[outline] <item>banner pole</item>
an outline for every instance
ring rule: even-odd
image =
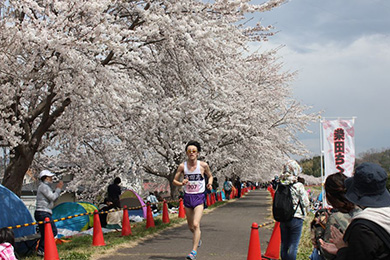
[[[319,119],[320,133],[320,154],[321,172],[321,185],[322,203],[323,207],[327,206],[326,205],[324,187],[324,177],[323,164],[324,166],[323,157],[324,152],[323,149],[323,129],[322,125],[323,121],[320,115],[319,117],[320,121]]]

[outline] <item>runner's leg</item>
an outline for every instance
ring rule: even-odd
[[[186,218],[188,226],[188,227],[193,234],[194,231],[193,225],[194,213],[194,209],[185,207]]]
[[[194,212],[193,217],[193,250],[196,251],[197,251],[201,235],[200,226],[200,222],[203,214],[203,210],[204,208],[203,204],[199,204],[201,205],[196,206],[193,211]]]

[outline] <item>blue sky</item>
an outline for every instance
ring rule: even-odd
[[[295,98],[305,104],[313,107],[312,111],[323,111],[322,116],[326,118],[340,117],[344,118],[355,116],[355,145],[357,154],[373,149],[390,148],[390,39],[390,0],[335,0],[331,1],[317,0],[292,0],[287,3],[269,12],[260,14],[253,17],[254,23],[259,21],[265,26],[271,24],[278,33],[266,43],[261,44],[261,49],[285,46],[278,52],[286,70],[298,71],[298,76],[291,85]],[[319,122],[311,124],[312,134],[303,134],[299,135],[300,140],[306,145],[313,155],[320,155]]]

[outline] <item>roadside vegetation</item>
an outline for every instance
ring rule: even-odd
[[[390,190],[390,149],[386,149],[380,150],[372,149],[365,152],[358,154],[360,155],[356,158],[355,165],[356,166],[364,162],[369,162],[378,164],[386,170],[388,174],[387,189]],[[303,174],[319,177],[321,176],[321,165],[320,156],[316,156],[309,159],[303,159],[298,162],[302,167]]]

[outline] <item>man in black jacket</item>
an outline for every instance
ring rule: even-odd
[[[114,180],[114,183],[109,185],[108,188],[108,198],[113,204],[115,208],[121,208],[120,203],[121,187],[118,185],[121,183],[121,179],[118,177],[117,176]]]

